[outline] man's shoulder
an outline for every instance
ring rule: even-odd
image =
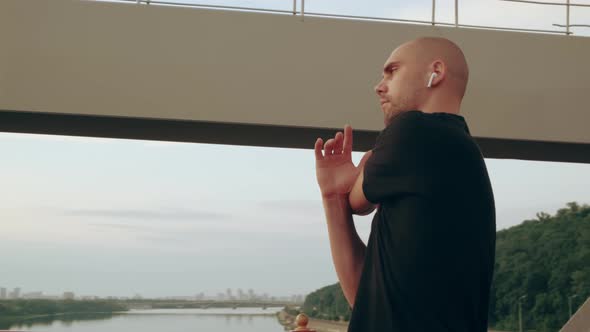
[[[416,111],[405,111],[392,117],[386,127],[379,133],[377,141],[386,142],[390,144],[395,144],[402,140],[405,137],[416,135],[420,135],[421,131],[425,130],[427,126],[424,118],[422,112]]]
[[[427,113],[417,110],[413,110],[400,113],[391,118],[389,124],[383,129],[382,133],[401,132],[404,130],[411,129],[414,131],[427,130],[432,130],[438,128],[444,130],[456,130],[469,133],[467,124],[463,116],[457,114],[437,112],[439,113]]]
[[[389,151],[390,154],[403,155],[406,160],[413,156],[418,157],[424,162],[434,159],[440,159],[445,156],[458,155],[465,157],[471,155],[477,157],[481,155],[479,148],[470,134],[464,119],[459,115],[444,113],[424,113],[420,111],[410,111],[398,114],[386,129],[379,135],[376,146],[380,146],[382,151]],[[458,162],[458,160],[452,161],[447,162]]]
[[[416,110],[406,111],[397,114],[390,119],[389,123],[383,130],[384,132],[393,130],[397,129],[401,127],[410,126],[414,124],[418,124],[424,121],[424,113],[420,111]]]
[[[430,143],[436,143],[437,140],[446,140],[460,137],[461,136],[470,136],[465,120],[461,116],[447,113],[425,113],[421,111],[406,111],[393,117],[387,127],[382,130],[379,136],[383,139],[398,141],[412,141],[417,144],[417,141],[431,141],[433,138],[435,141]]]

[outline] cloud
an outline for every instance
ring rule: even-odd
[[[297,199],[287,200],[263,200],[257,203],[260,208],[273,213],[278,212],[283,215],[292,215],[299,216],[303,215],[308,216],[314,216],[323,217],[324,212],[322,203],[320,199],[314,200]]]
[[[104,223],[93,223],[88,225],[103,228],[111,228],[123,230],[149,232],[156,231],[156,229],[152,227],[149,227],[137,225],[122,224]]]
[[[232,218],[232,215],[213,212],[182,210],[169,211],[169,210],[133,209],[74,209],[72,210],[65,210],[62,214],[67,216],[78,217],[118,218],[130,219],[149,220],[171,220],[178,221],[211,220],[227,220]]]
[[[323,219],[324,214],[321,205],[316,207],[313,201],[295,201],[273,201],[255,202],[254,206],[242,211],[234,205],[234,215],[203,211],[175,211],[167,210],[161,211],[149,209],[88,209],[60,210],[59,215],[65,215],[72,218],[82,218],[82,223],[75,224],[89,226],[100,232],[113,232],[119,236],[141,240],[174,243],[179,244],[185,239],[192,241],[197,238],[207,242],[212,238],[236,237],[236,239],[255,238],[259,241],[270,238],[283,238],[287,235],[291,237],[310,237],[324,236],[325,230]],[[93,221],[85,221],[88,217]]]

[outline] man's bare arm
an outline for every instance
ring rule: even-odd
[[[351,126],[346,125],[343,133],[339,132],[324,144],[322,139],[318,138],[315,143],[316,174],[321,193],[328,226],[329,238],[332,256],[336,271],[344,294],[349,304],[353,308],[365,257],[366,247],[357,234],[352,217],[352,212],[349,202],[349,195],[360,172],[360,167],[355,167],[352,161],[352,147],[353,135]]]
[[[332,256],[336,271],[339,280],[344,294],[351,307],[354,307],[354,303],[364,263],[364,259],[366,251],[366,246],[359,237],[354,226],[352,214],[347,195],[336,195],[328,197],[323,197],[323,203],[328,226],[329,238]]]
[[[363,177],[364,169],[364,162],[361,163],[361,170],[350,193],[349,197],[349,201],[353,214],[360,215],[367,215],[374,211],[377,207],[377,205],[372,203],[367,200],[365,196],[362,188],[364,176]],[[365,162],[367,158],[368,160],[367,154],[370,156],[370,152],[368,152],[363,158]]]

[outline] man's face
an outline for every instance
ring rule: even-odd
[[[384,117],[385,126],[389,124],[391,118],[401,112],[419,109],[421,104],[422,97],[425,91],[427,82],[423,82],[425,74],[424,66],[420,64],[416,56],[412,53],[412,48],[407,45],[402,45],[392,52],[390,56],[385,63],[383,70],[383,78],[375,88]]]

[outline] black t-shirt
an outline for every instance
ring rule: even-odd
[[[444,113],[424,113],[418,110],[400,113],[379,135],[372,156],[365,162],[363,192],[370,202],[380,204],[373,220],[362,273],[349,326],[348,332],[419,332],[424,331],[487,332],[489,292],[493,273],[495,249],[495,209],[492,189],[483,157],[462,116]]]

